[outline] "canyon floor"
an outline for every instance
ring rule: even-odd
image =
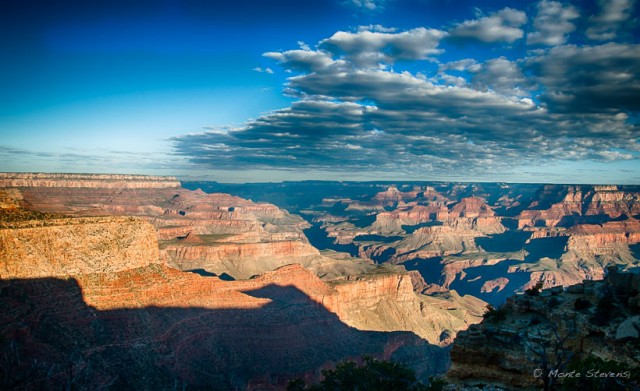
[[[360,360],[366,355],[406,363],[425,383],[431,376],[445,373],[450,365],[449,353],[457,334],[476,335],[478,331],[463,331],[482,320],[488,303],[498,307],[509,297],[536,286],[547,289],[603,279],[609,271],[636,272],[640,264],[640,187],[430,183],[287,182],[278,184],[225,185],[212,182],[180,182],[171,177],[65,174],[0,174],[0,302],[2,365],[0,384],[3,389],[77,388],[150,389],[284,389],[289,381],[300,376],[313,383],[321,377],[321,371],[347,359]],[[465,368],[459,346],[454,348],[454,370]],[[636,351],[621,349],[628,357]]]

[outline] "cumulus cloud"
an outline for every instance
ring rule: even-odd
[[[591,18],[592,26],[586,30],[587,37],[594,40],[610,40],[616,38],[621,27],[630,17],[634,6],[634,0],[600,0],[599,3],[601,10],[600,14]]]
[[[606,161],[636,158],[640,150],[635,114],[640,108],[640,53],[637,45],[610,44],[595,46],[564,45],[529,52],[529,58],[514,60],[501,56],[484,61],[468,58],[440,64],[433,74],[395,70],[389,65],[402,60],[410,62],[438,57],[440,40],[447,34],[441,31],[423,28],[392,32],[376,28],[337,33],[321,41],[313,49],[308,45],[295,50],[265,53],[293,75],[287,79],[286,93],[298,99],[291,106],[265,114],[237,128],[215,130],[173,138],[176,153],[201,166],[223,169],[245,169],[320,170],[335,172],[377,172],[450,174],[457,171],[469,174],[506,171],[517,165],[583,159]]]
[[[590,46],[564,45],[555,47],[544,54],[527,59],[526,66],[543,89],[541,99],[553,112],[596,113],[615,113],[640,110],[640,45],[632,45],[609,43],[604,45]]]
[[[523,11],[515,10],[508,7],[488,16],[473,20],[468,20],[453,27],[449,32],[450,36],[456,39],[473,40],[477,40],[488,43],[497,42],[512,42],[523,37],[524,32],[520,27],[527,22],[527,16]]]
[[[580,16],[576,8],[570,5],[564,6],[561,2],[542,0],[537,4],[537,14],[534,20],[533,25],[536,30],[528,35],[527,40],[527,44],[539,44],[553,46],[563,44],[566,42],[568,34],[575,30],[575,26],[572,21]]]
[[[473,73],[472,81],[472,85],[479,90],[493,90],[508,95],[523,96],[528,95],[528,90],[532,87],[532,83],[525,77],[518,65],[514,62],[510,61],[504,57],[488,60],[482,64],[469,67],[468,69]]]
[[[342,54],[345,59],[359,67],[366,67],[375,66],[380,63],[391,64],[399,60],[421,60],[442,52],[437,48],[441,39],[445,36],[445,32],[436,29],[416,28],[405,32],[394,33],[366,30],[361,30],[355,33],[339,31],[329,38],[321,41],[319,47],[333,53]]]

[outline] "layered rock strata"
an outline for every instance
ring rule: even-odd
[[[300,217],[292,215],[270,204],[253,202],[225,194],[206,194],[200,191],[190,191],[182,188],[171,178],[109,175],[31,174],[5,174],[5,182],[20,191],[23,204],[30,210],[79,216],[105,216],[110,215],[139,216],[153,225],[157,231],[160,247],[160,256],[167,264],[182,270],[200,269],[218,275],[226,274],[234,278],[247,278],[292,262],[310,262],[323,259],[316,249],[309,244],[302,230],[307,225]]]
[[[174,177],[166,176],[128,175],[104,174],[69,174],[47,173],[0,173],[0,187],[56,187],[79,188],[111,188],[115,189],[128,188],[136,189],[151,188],[164,188],[171,187],[175,188],[181,186],[180,182]]]

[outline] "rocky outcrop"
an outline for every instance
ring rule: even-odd
[[[508,279],[504,277],[500,277],[495,279],[484,282],[484,283],[481,288],[481,292],[492,292],[495,288],[499,292],[503,290],[505,286],[509,283]]]
[[[333,295],[323,297],[322,302],[329,310],[335,313],[347,324],[360,330],[390,331],[401,330],[412,331],[433,344],[447,345],[450,341],[441,340],[442,333],[448,332],[453,336],[458,330],[465,329],[470,325],[479,321],[486,303],[469,296],[462,298],[457,295],[435,296],[416,295],[410,275],[396,272],[389,272],[384,266],[364,275],[330,283],[335,291]],[[454,307],[457,312],[450,312]]]
[[[628,327],[634,324],[638,310],[637,299],[640,288],[640,275],[611,270],[603,281],[589,281],[569,287],[564,292],[561,286],[542,291],[539,295],[520,295],[510,298],[504,306],[487,314],[484,321],[458,334],[451,352],[452,366],[447,376],[453,382],[470,385],[479,383],[497,386],[506,389],[537,389],[562,382],[562,374],[570,371],[568,366],[582,359],[594,356],[604,360],[617,362],[631,369],[637,368],[640,361],[640,352],[637,335]],[[582,376],[587,376],[587,371],[607,370],[603,368],[581,368],[576,371],[583,371]],[[553,375],[559,369],[560,376]]]
[[[391,234],[404,233],[402,226],[415,226],[439,220],[439,218],[445,218],[448,214],[448,209],[444,203],[432,203],[428,205],[415,205],[397,209],[390,212],[381,212],[376,215],[376,220],[371,226],[371,231],[376,233],[385,234]]]
[[[320,254],[318,250],[302,241],[280,240],[282,241],[250,243],[232,243],[184,245],[180,243],[163,246],[162,251],[162,258],[167,264],[182,270],[204,269],[217,275],[227,274],[237,279],[245,279],[285,265],[294,262],[305,264],[320,258]]]
[[[411,235],[396,245],[397,252],[395,259],[402,261],[417,258],[427,258],[444,255],[455,254],[467,251],[477,251],[477,247],[474,241],[475,237],[483,236],[480,232],[469,230],[460,230],[447,225],[441,226],[425,227],[417,230]]]
[[[449,213],[449,217],[464,217],[469,218],[482,217],[495,216],[495,212],[489,207],[484,199],[477,197],[466,197],[452,207]]]
[[[640,221],[633,218],[628,218],[627,220],[621,221],[609,222],[599,225],[577,225],[568,230],[567,233],[570,237],[567,243],[567,251],[562,258],[564,260],[574,260],[581,261],[588,264],[598,264],[603,266],[610,263],[615,263],[626,264],[633,263],[635,257],[630,253],[629,245],[640,243]]]
[[[58,276],[62,277],[79,274],[101,272],[110,273],[144,266],[158,262],[158,249],[155,231],[150,224],[137,218],[117,217],[100,218],[37,220],[26,221],[12,224],[9,228],[0,228],[0,279],[23,278],[34,278]]]
[[[390,186],[386,191],[377,193],[373,198],[376,201],[380,203],[397,202],[414,199],[417,197],[420,192],[419,188],[412,191],[406,192],[402,192],[398,190],[396,186]]]

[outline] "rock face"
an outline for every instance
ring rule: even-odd
[[[538,200],[532,203],[529,210],[523,211],[518,217],[519,228],[534,226],[539,223],[549,227],[558,226],[569,226],[577,222],[585,222],[598,216],[605,216],[614,219],[623,215],[632,216],[640,214],[640,194],[620,191],[617,186],[570,186],[548,185],[541,190]],[[544,206],[551,203],[548,209]],[[561,200],[556,200],[562,196]]]
[[[41,221],[28,221],[14,224],[11,228],[0,228],[0,279],[53,277],[100,272],[110,273],[145,266],[158,261],[158,249],[155,231],[150,224],[137,218],[110,217],[106,218],[61,219]]]
[[[634,332],[638,309],[637,300],[640,287],[640,274],[622,273],[612,270],[603,281],[589,281],[569,287],[565,291],[560,287],[544,290],[538,295],[520,295],[510,298],[502,308],[487,315],[483,323],[471,326],[468,330],[458,334],[451,352],[452,366],[447,376],[452,382],[469,385],[478,384],[492,385],[508,389],[538,389],[560,383],[563,378],[553,375],[556,368],[562,373],[570,372],[573,364],[592,355],[604,360],[617,362],[632,369],[639,367],[640,359],[638,333]],[[606,370],[602,368],[579,368],[583,377],[587,377],[587,371]]]
[[[448,345],[449,341],[440,340],[442,333],[446,331],[454,335],[458,330],[465,329],[480,320],[486,303],[470,296],[461,297],[455,293],[429,296],[415,294],[411,276],[407,274],[389,273],[384,267],[362,276],[331,282],[335,294],[323,298],[322,302],[326,308],[335,313],[347,324],[360,330],[390,331],[401,330],[411,331],[435,345]]]
[[[414,334],[403,332],[386,333],[359,331],[346,325],[316,301],[333,292],[323,282],[297,265],[272,272],[253,280],[226,282],[213,277],[203,277],[158,265],[119,272],[81,275],[70,279],[1,280],[3,294],[0,300],[2,389],[82,388],[161,389],[204,387],[215,389],[282,389],[292,377],[302,375],[317,379],[319,369],[336,361],[365,354],[388,358],[397,356],[419,358],[425,374],[443,371],[446,352],[428,345]]]
[[[396,245],[397,252],[395,258],[400,261],[404,261],[416,258],[427,258],[460,253],[468,251],[474,251],[478,249],[473,238],[483,235],[477,231],[462,229],[458,229],[449,225],[420,228],[411,235]]]

